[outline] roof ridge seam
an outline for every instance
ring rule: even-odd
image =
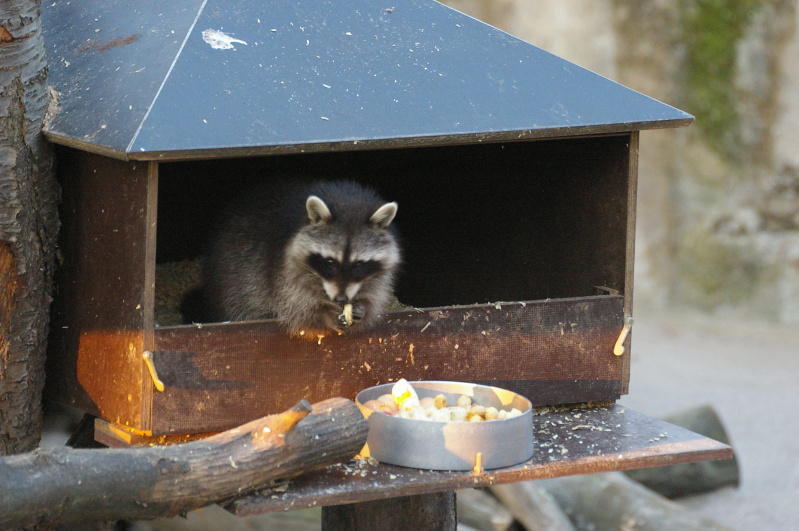
[[[134,144],[139,134],[162,90],[170,76],[173,69],[181,55],[184,48],[197,23],[203,12],[208,0],[203,1],[176,54],[169,68],[145,114],[135,132],[131,140],[126,149],[126,153],[130,153]]]

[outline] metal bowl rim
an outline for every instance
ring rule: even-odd
[[[528,413],[532,415],[533,406],[531,401],[518,393],[495,386],[465,382],[438,380],[418,380],[407,382],[412,386],[417,383],[426,384],[437,384],[475,386],[490,389],[498,389],[504,392],[512,393],[516,397],[520,398],[525,402],[526,406],[521,415],[514,417],[503,419],[495,419],[480,421],[479,425],[497,421],[501,422],[510,421],[527,415]],[[357,393],[355,401],[358,406],[362,408],[367,409],[361,399],[361,395],[366,392],[374,390],[381,387],[385,387],[390,390],[396,382],[388,382],[363,389]],[[386,418],[396,419],[388,422],[398,421],[401,422],[421,422],[446,425],[447,424],[453,424],[453,422],[404,418],[397,416],[384,414]],[[375,413],[381,413],[377,411],[372,411]]]

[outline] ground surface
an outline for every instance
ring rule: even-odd
[[[791,531],[799,528],[799,419],[797,412],[799,400],[799,329],[741,322],[737,320],[637,312],[634,328],[630,394],[619,400],[621,404],[654,416],[663,416],[672,412],[704,404],[712,405],[725,425],[741,469],[741,486],[681,500],[681,505],[694,512],[735,530]]]

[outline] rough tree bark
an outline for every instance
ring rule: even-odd
[[[12,526],[46,525],[135,518],[144,519],[175,515],[248,493],[272,480],[291,478],[304,472],[350,459],[364,446],[368,431],[368,423],[354,403],[342,398],[333,398],[310,406],[305,400],[284,413],[263,418],[202,440],[168,446],[93,450],[62,448],[0,458],[0,530]]]
[[[41,435],[41,394],[44,383],[44,364],[58,220],[57,208],[58,190],[54,174],[52,153],[40,132],[50,98],[46,83],[47,74],[45,50],[40,27],[40,0],[1,0],[0,5],[0,455],[29,451],[37,446]]]

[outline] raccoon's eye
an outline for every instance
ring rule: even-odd
[[[322,277],[328,280],[332,279],[336,275],[339,266],[337,261],[332,258],[326,258],[318,254],[313,254],[308,257],[308,265]]]
[[[380,263],[374,260],[364,261],[359,260],[352,263],[350,267],[350,276],[353,281],[361,281],[374,274],[380,271],[381,267]]]

